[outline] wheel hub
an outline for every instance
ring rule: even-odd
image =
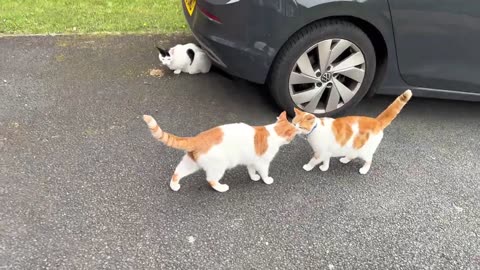
[[[330,81],[331,80],[333,76],[332,73],[328,72],[327,72],[323,74],[320,79],[322,83],[326,83]]]

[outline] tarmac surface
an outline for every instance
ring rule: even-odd
[[[150,36],[58,36],[54,37],[0,37],[0,220],[0,269],[348,269],[480,269],[480,107],[478,103],[413,98],[389,128],[375,156],[371,171],[365,177],[357,173],[362,164],[357,160],[346,166],[333,159],[328,172],[301,170],[312,154],[307,142],[300,138],[283,148],[272,164],[270,174],[276,181],[271,185],[251,181],[244,166],[228,171],[222,181],[231,187],[227,193],[214,192],[208,185],[203,171],[184,179],[179,193],[171,191],[167,183],[183,153],[163,146],[152,138],[140,115],[151,113],[165,130],[181,136],[189,136],[214,126],[226,123],[241,122],[257,125],[272,123],[279,112],[264,87],[227,77],[215,70],[205,75],[176,75],[166,70],[159,76],[150,76],[150,70],[161,68],[153,44],[171,45],[189,38]],[[348,114],[377,116],[395,97],[378,96],[365,100]]]

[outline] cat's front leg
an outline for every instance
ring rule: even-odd
[[[306,171],[310,171],[317,165],[321,163],[321,159],[317,158],[319,156],[315,154],[308,163],[303,166],[303,169]]]
[[[263,162],[259,164],[256,164],[256,166],[255,166],[257,170],[265,184],[271,184],[275,181],[274,180],[272,177],[268,176],[269,172],[269,167],[270,163],[268,162]]]
[[[178,75],[182,72],[180,71],[182,70],[178,69],[174,71],[174,74]]]

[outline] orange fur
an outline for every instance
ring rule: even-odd
[[[192,160],[196,161],[196,157],[193,152],[187,152],[187,154]]]
[[[376,118],[379,122],[382,129],[386,128],[395,118],[408,101],[409,101],[412,96],[412,91],[408,90],[401,95],[385,110]]]
[[[213,146],[221,143],[223,138],[223,131],[219,128],[217,127],[203,132],[194,137],[193,138],[193,144],[195,144],[195,150],[194,150],[190,152],[193,160],[197,160],[199,156],[209,151]]]
[[[268,139],[269,133],[267,129],[263,126],[257,126],[259,127],[254,127],[255,131],[254,141],[255,149],[256,154],[260,156],[266,152],[268,148]]]
[[[186,151],[186,155],[182,158],[170,180],[170,188],[174,191],[179,191],[181,179],[202,169],[206,172],[208,182],[216,191],[225,192],[229,190],[228,185],[219,182],[227,169],[240,165],[246,165],[251,180],[256,181],[262,179],[265,184],[272,184],[274,180],[269,175],[269,168],[271,162],[281,146],[289,143],[297,133],[296,129],[288,120],[284,111],[277,119],[276,123],[270,125],[254,127],[241,123],[223,125],[203,132],[193,137],[178,137],[163,131],[152,116],[144,115],[143,119],[147,124],[153,136],[168,146]]]
[[[370,136],[370,133],[376,134],[382,130],[379,121],[373,118],[361,116],[349,116],[335,119],[332,125],[332,130],[338,143],[343,146],[348,142],[353,134],[353,130],[352,127],[354,124],[358,124],[358,133],[354,139],[354,147],[357,149],[361,148],[366,142]]]
[[[311,114],[302,112],[302,111],[296,108],[294,108],[295,114],[296,112],[296,116],[292,121],[292,122],[295,126],[297,123],[301,129],[308,130],[308,131],[312,129],[315,124],[315,116]]]
[[[144,115],[144,121],[148,124],[152,134],[155,138],[170,147],[187,151],[189,156],[194,160],[197,160],[200,155],[207,152],[212,147],[222,142],[223,136],[223,132],[220,127],[216,127],[211,129],[200,133],[194,137],[179,137],[169,133],[162,131],[160,127],[152,117],[148,115]],[[154,123],[153,127],[151,125]]]
[[[382,128],[379,122],[375,119],[370,117],[367,117],[359,116],[357,122],[359,126],[359,133],[372,132],[375,134],[381,131],[383,129]]]
[[[366,132],[365,133],[359,132],[359,133],[354,139],[353,146],[355,149],[359,149],[365,145],[365,144],[368,140],[370,136],[370,133]]]
[[[296,128],[290,123],[286,117],[286,112],[282,112],[278,119],[277,123],[275,125],[274,129],[277,134],[282,137],[283,137],[289,141],[293,140],[296,134]]]
[[[314,133],[310,120],[311,114],[295,109],[295,118],[292,120],[295,125],[307,138],[315,154],[309,162],[303,166],[304,170],[309,171],[319,164],[323,164],[318,168],[323,171],[327,171],[329,167],[331,157],[336,157],[343,156],[339,161],[343,163],[349,163],[352,159],[359,158],[365,161],[364,165],[359,170],[360,174],[366,174],[370,169],[373,156],[384,135],[383,131],[395,118],[412,96],[412,92],[408,90],[401,95],[387,108],[376,118],[360,116],[351,116],[334,119],[330,118],[319,118],[317,122],[320,128]]]
[[[412,95],[411,91],[407,90],[401,95],[383,112],[376,118],[360,116],[351,116],[334,119],[332,126],[332,131],[338,144],[344,146],[351,138],[353,134],[352,126],[358,123],[358,133],[355,137],[353,142],[354,148],[359,149],[367,142],[371,134],[376,134],[380,132],[390,124],[392,120],[396,117],[403,107],[410,99]],[[310,131],[313,127],[314,122],[315,122],[312,114],[304,112],[294,107],[294,110],[296,115],[292,122],[294,124],[305,130]],[[320,125],[324,126],[324,119],[319,118]]]
[[[306,113],[295,107],[294,106],[294,111],[296,116],[302,116],[306,114]]]
[[[334,120],[332,124],[332,131],[334,135],[336,140],[339,145],[344,146],[350,139],[353,134],[352,125],[356,119],[354,118],[356,117],[345,117],[343,118],[339,118]]]
[[[179,179],[177,178],[179,178],[177,174],[176,173],[172,175],[172,177],[171,181],[175,183],[178,183]]]

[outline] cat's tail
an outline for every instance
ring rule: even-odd
[[[168,146],[174,148],[187,151],[193,151],[194,147],[192,138],[184,137],[178,137],[172,134],[162,131],[160,127],[152,116],[148,115],[143,115],[143,119],[147,124],[150,130],[153,137]]]
[[[376,118],[379,122],[381,126],[382,129],[386,128],[396,117],[412,96],[412,94],[411,90],[407,90],[401,95],[386,109]]]

